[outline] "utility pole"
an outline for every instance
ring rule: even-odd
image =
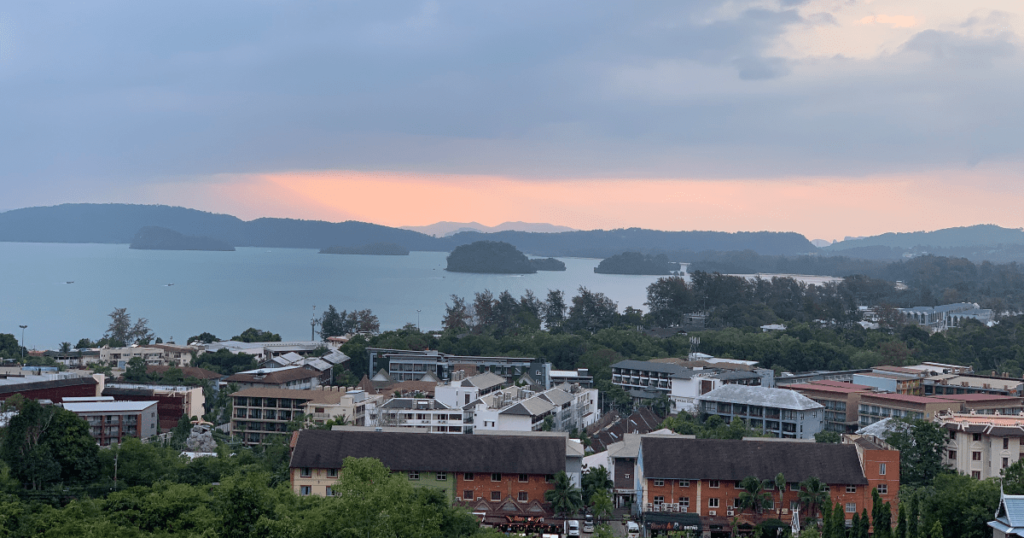
[[[27,327],[27,325],[19,325],[19,326],[22,330],[21,346],[21,350],[22,362],[24,362],[25,347],[24,344],[24,332]]]
[[[421,310],[419,309],[416,310],[417,314],[417,328],[418,332],[421,332],[420,327],[420,314]]]
[[[315,332],[315,327],[320,322],[316,319],[315,310],[315,303],[313,306],[313,315],[310,322],[311,324],[311,341],[316,341]]]

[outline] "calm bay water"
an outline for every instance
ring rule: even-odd
[[[645,309],[646,288],[657,276],[602,275],[592,272],[600,260],[565,258],[566,272],[541,272],[530,275],[489,275],[444,272],[446,253],[414,252],[407,256],[320,255],[316,250],[241,248],[234,252],[157,251],[128,250],[127,245],[22,243],[0,243],[0,332],[21,336],[19,325],[27,325],[24,344],[31,349],[55,349],[63,340],[74,344],[81,338],[99,339],[110,321],[107,315],[116,307],[126,307],[131,315],[146,317],[157,336],[183,343],[186,338],[207,331],[226,339],[251,326],[276,332],[287,340],[310,339],[310,322],[315,304],[317,317],[330,303],[340,310],[372,308],[386,330],[417,322],[417,309],[422,330],[440,329],[445,303],[453,293],[471,300],[474,292],[489,289],[496,294],[506,289],[518,297],[529,288],[542,299],[549,289],[562,289],[570,297],[580,285],[609,296],[623,309],[627,306]]]

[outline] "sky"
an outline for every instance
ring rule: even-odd
[[[392,226],[428,224],[442,220],[498,224],[505,221],[547,222],[581,229],[631,227],[673,230],[777,230],[826,239],[987,223],[1024,227],[1024,2],[1015,0],[808,0],[481,2],[125,1],[61,2],[43,1],[0,3],[0,210],[72,202],[163,203],[237,215],[368,221]]]

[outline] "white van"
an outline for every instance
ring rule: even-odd
[[[565,524],[566,535],[570,537],[580,537],[580,524],[578,520],[568,520]]]
[[[627,524],[627,538],[639,538],[640,534],[640,530],[639,526],[636,522],[630,521]]]

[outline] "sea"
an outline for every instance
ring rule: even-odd
[[[582,286],[609,296],[622,309],[628,306],[645,310],[646,288],[659,277],[593,273],[599,259],[561,258],[568,270],[524,275],[498,275],[445,272],[447,252],[413,252],[408,256],[331,255],[308,249],[240,248],[231,252],[132,250],[124,244],[0,243],[0,331],[21,339],[24,324],[24,344],[30,349],[57,349],[61,342],[77,343],[80,338],[100,339],[110,322],[108,314],[116,308],[125,308],[134,319],[145,317],[157,337],[183,344],[187,338],[207,331],[226,340],[250,327],[277,332],[285,340],[310,340],[312,322],[331,304],[339,310],[370,309],[379,317],[382,330],[395,329],[412,322],[423,330],[440,329],[445,307],[453,293],[471,302],[475,293],[489,290],[496,295],[506,289],[518,298],[530,289],[542,300],[550,290],[564,290],[568,300]]]

